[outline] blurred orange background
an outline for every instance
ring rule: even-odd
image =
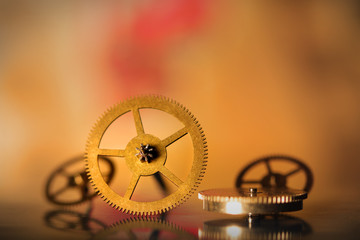
[[[313,171],[315,180],[310,199],[317,201],[343,193],[359,195],[357,184],[360,179],[360,53],[360,9],[357,1],[229,1],[182,0],[166,1],[142,0],[136,1],[2,1],[0,5],[0,101],[1,162],[0,177],[1,203],[44,202],[44,184],[51,171],[64,162],[84,152],[88,133],[98,117],[110,106],[131,96],[142,94],[161,94],[174,99],[188,107],[199,120],[205,131],[209,148],[209,160],[207,172],[199,189],[218,187],[233,187],[238,172],[251,161],[263,156],[276,153],[294,156],[304,161]],[[188,152],[181,152],[179,156],[187,159]],[[184,171],[191,164],[185,160]]]

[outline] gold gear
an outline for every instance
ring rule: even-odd
[[[86,168],[90,181],[100,196],[113,207],[127,213],[136,214],[158,214],[169,210],[183,203],[196,189],[200,183],[206,170],[207,156],[207,148],[205,138],[203,131],[195,117],[183,106],[171,99],[160,96],[143,96],[129,99],[107,110],[101,118],[97,121],[90,134],[87,145],[85,158],[86,164]],[[125,158],[127,166],[132,173],[130,183],[126,191],[124,196],[120,196],[111,189],[102,176],[98,164],[98,156],[113,156]],[[191,170],[184,182],[171,172],[165,165],[167,154],[166,148],[186,134],[190,135],[193,146],[193,161]],[[140,177],[152,175],[158,172],[175,184],[179,188],[174,192],[160,200],[149,202],[137,202],[130,199],[132,195]],[[103,149],[99,148],[102,137],[104,133],[111,123],[124,114],[131,111],[133,114],[137,136],[130,140],[125,149]],[[161,110],[172,115],[184,124],[184,127],[166,138],[162,139],[150,134],[144,132],[139,110],[144,108]],[[148,145],[156,149],[156,153],[150,161],[141,161],[139,158],[139,148]]]

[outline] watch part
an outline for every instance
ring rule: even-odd
[[[302,209],[303,205],[303,200],[307,198],[307,193],[299,190],[281,189],[274,188],[262,189],[253,188],[247,189],[244,188],[240,189],[212,189],[199,192],[199,199],[203,200],[203,209],[209,211],[231,214],[270,214],[282,212],[297,211]]]
[[[68,161],[64,163],[52,172],[46,183],[45,192],[47,199],[51,202],[58,205],[70,205],[79,204],[91,199],[98,195],[91,189],[89,181],[86,172],[83,165],[84,158],[83,156],[79,156]],[[104,180],[107,184],[110,184],[113,178],[115,170],[113,162],[107,157],[101,156],[98,161],[101,166],[103,170],[103,174]]]
[[[194,116],[190,111],[180,104],[171,99],[160,96],[143,96],[129,99],[114,106],[106,111],[95,124],[89,136],[86,151],[86,168],[90,181],[100,196],[109,204],[113,207],[127,213],[145,215],[162,213],[171,209],[182,203],[195,191],[203,177],[206,169],[207,161],[207,147],[204,133],[198,122]],[[117,194],[106,182],[101,174],[98,164],[98,156],[114,156],[125,162],[132,175],[130,182],[124,195]],[[132,112],[137,134],[133,139],[129,139],[127,146],[123,149],[108,149],[100,148],[100,144],[103,136],[108,127],[118,118],[128,112]],[[172,182],[178,189],[160,200],[140,202],[132,199],[133,193],[140,178],[144,176],[150,176],[159,173],[165,178]],[[191,170],[185,179],[181,179],[168,169],[166,162],[172,160],[167,158],[167,148],[185,135],[189,135],[192,141],[193,155]],[[165,138],[160,138],[144,130],[141,115],[141,109],[154,109],[162,111],[173,116],[183,124],[183,127]]]
[[[252,162],[242,169],[238,176],[236,180],[235,186],[236,188],[249,187],[256,187],[257,184],[264,188],[279,188],[302,189],[307,192],[311,190],[313,183],[313,175],[311,170],[306,164],[299,160],[293,157],[282,155],[273,155],[261,158]],[[266,174],[259,178],[251,178],[250,171],[260,166],[266,167]],[[303,173],[304,175],[304,179],[299,179],[299,182],[303,182],[303,186],[293,186],[293,184],[288,180],[297,175]],[[293,168],[286,172],[282,172],[282,167],[284,163],[292,164]]]

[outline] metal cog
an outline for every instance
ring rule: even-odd
[[[243,214],[247,213],[250,217],[253,214],[271,214],[283,212],[297,211],[303,209],[303,202],[307,197],[306,191],[288,189],[268,188],[259,189],[255,188],[248,188],[250,189],[241,188],[237,189],[212,189],[199,192],[198,196],[203,202],[203,209],[209,211],[231,214]]]
[[[53,203],[58,205],[69,206],[83,203],[98,195],[94,191],[89,191],[91,187],[85,170],[82,165],[77,165],[83,163],[84,157],[81,155],[70,160],[66,162],[59,166],[56,170],[52,172],[47,181],[45,189],[45,192],[47,200]],[[108,158],[104,157],[100,157],[98,162],[105,165],[109,168],[109,172],[104,176],[105,181],[110,184],[114,175],[115,171],[114,165],[112,161]],[[65,180],[66,184],[61,187],[57,189],[54,189],[56,183],[59,178]],[[66,194],[70,190],[77,190],[78,194],[73,194],[68,198],[63,198],[60,196]],[[82,169],[77,169],[76,166],[82,166]]]
[[[277,155],[273,155],[265,156],[254,161],[250,163],[245,167],[241,171],[238,176],[235,184],[236,188],[240,188],[247,184],[252,184],[250,185],[259,184],[264,188],[274,187],[283,189],[290,188],[288,183],[288,179],[296,174],[303,172],[305,176],[305,178],[303,190],[309,193],[312,188],[314,180],[313,174],[311,170],[305,163],[298,159],[293,157],[279,154]],[[257,167],[260,165],[266,165],[267,172],[262,178],[258,179],[249,179],[246,177],[252,169]],[[274,167],[273,163],[277,162],[285,162],[295,164],[295,168],[291,170],[286,173],[282,173],[276,170],[276,169],[280,170],[279,167]]]
[[[169,210],[181,204],[193,194],[203,177],[206,169],[207,157],[207,148],[205,136],[203,131],[195,117],[185,107],[171,99],[161,96],[142,96],[129,99],[110,108],[102,115],[93,128],[89,136],[85,154],[86,169],[90,181],[100,196],[113,207],[124,212],[139,215],[159,214]],[[120,196],[111,189],[102,176],[98,164],[98,156],[111,156],[122,157],[126,162],[127,166],[132,173],[130,183],[126,191],[124,196]],[[130,199],[141,176],[155,175],[158,171],[166,178],[175,184],[179,188],[174,192],[160,200],[149,202],[137,202]],[[166,148],[187,134],[190,135],[193,146],[194,156],[191,170],[184,181],[180,179],[169,170],[165,165],[167,157],[167,153]],[[130,140],[125,149],[99,149],[101,140],[105,131],[117,118],[130,111],[133,115],[137,133],[137,136]],[[153,135],[144,132],[139,109],[157,109],[172,115],[184,124],[184,127],[164,139],[161,139]],[[143,161],[144,157],[144,152],[139,155],[139,150],[147,145],[154,149],[155,154],[147,161]]]

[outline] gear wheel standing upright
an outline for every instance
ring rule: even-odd
[[[195,117],[184,107],[173,100],[160,96],[144,96],[142,97],[136,97],[125,101],[109,109],[104,114],[97,122],[90,133],[86,149],[86,168],[90,181],[100,196],[108,203],[115,208],[127,213],[144,215],[161,213],[171,209],[184,202],[196,189],[200,183],[205,172],[207,160],[207,148],[205,138],[203,131]],[[114,156],[123,158],[132,174],[131,180],[123,197],[115,193],[105,181],[98,166],[98,156]],[[145,202],[139,202],[131,200],[132,195],[141,176],[149,176],[158,173],[158,172],[177,186],[177,190],[169,195],[157,201]],[[137,136],[130,140],[125,149],[104,149],[99,147],[103,136],[107,128],[119,117],[128,112],[132,112],[136,128]],[[180,179],[166,167],[167,155],[167,147],[175,142],[187,134],[191,137],[193,149],[193,160],[190,172],[184,180]],[[162,139],[145,132],[143,126],[139,109],[157,109],[172,115],[178,119],[185,126],[164,139]]]

